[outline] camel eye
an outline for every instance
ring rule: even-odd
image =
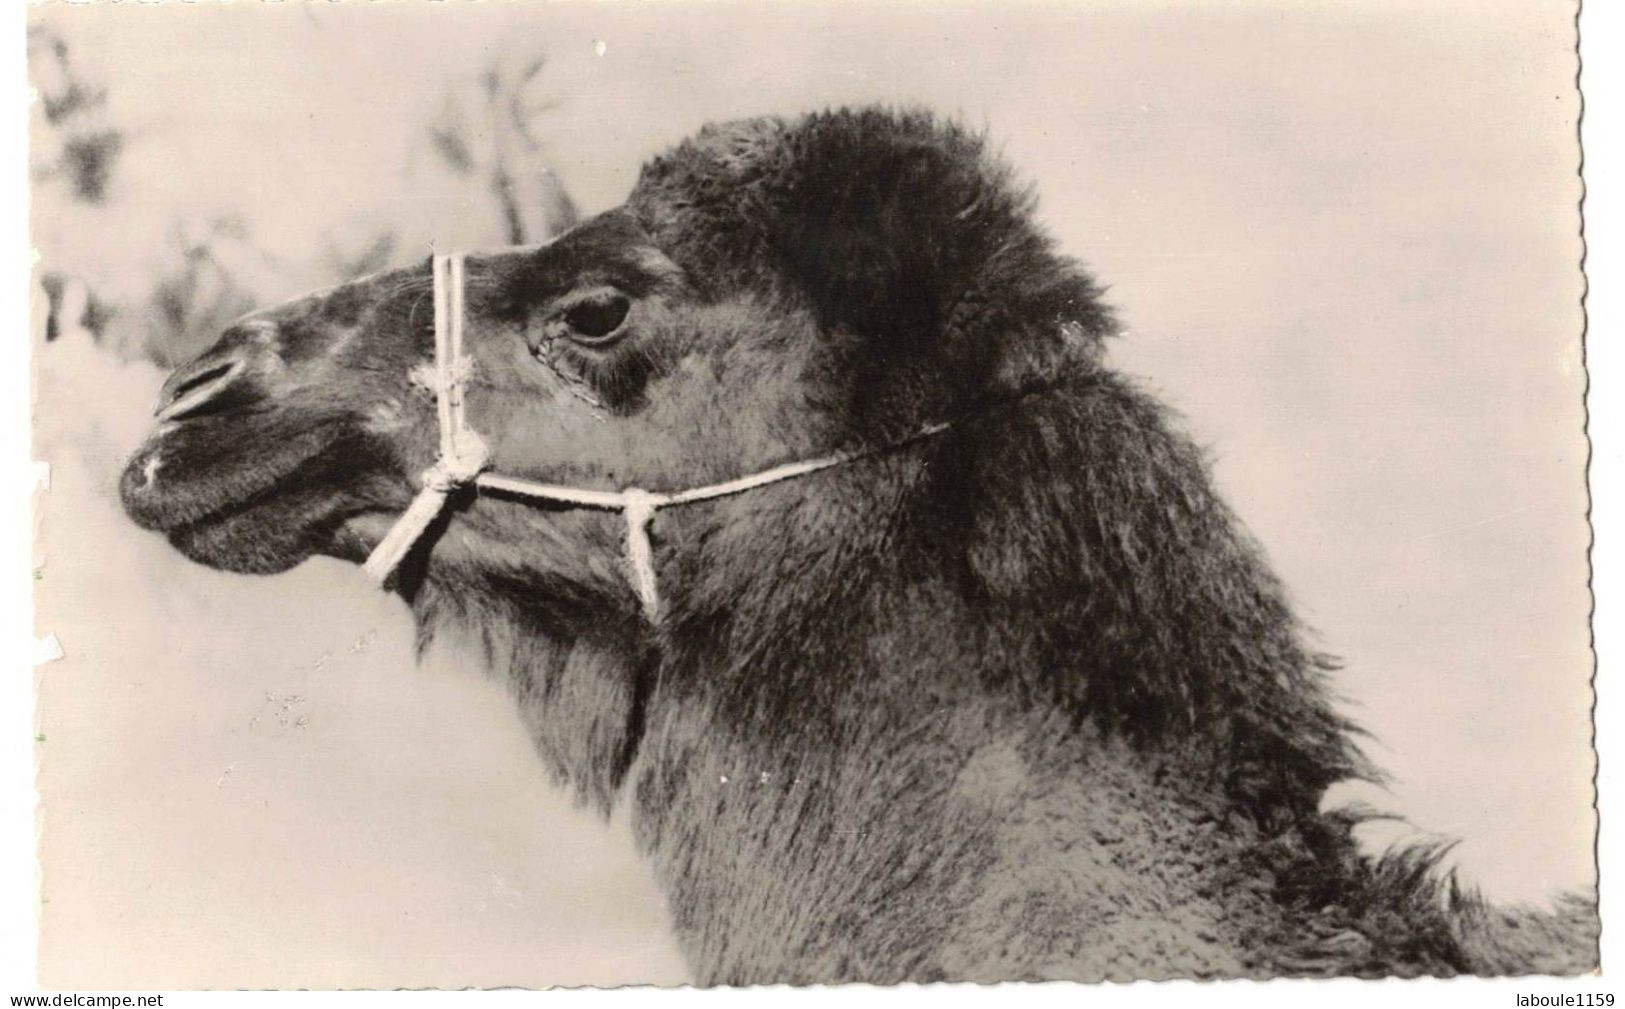
[[[576,342],[590,346],[603,346],[620,338],[630,307],[630,302],[626,296],[617,291],[602,291],[593,293],[567,308],[561,317],[568,330],[567,335]]]

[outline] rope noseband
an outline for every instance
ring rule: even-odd
[[[672,493],[657,493],[634,487],[612,492],[546,484],[485,472],[490,460],[488,446],[466,422],[463,394],[472,368],[463,348],[464,304],[464,256],[459,253],[433,256],[435,363],[432,383],[436,394],[440,446],[437,461],[420,476],[421,490],[366,560],[363,570],[382,586],[443,510],[452,493],[466,484],[531,499],[590,509],[621,512],[626,525],[625,550],[629,580],[650,622],[659,621],[661,606],[648,528],[659,509],[732,496],[871,456],[893,451],[949,429],[949,423],[932,424],[901,440],[879,448],[849,451],[772,468],[746,477]]]

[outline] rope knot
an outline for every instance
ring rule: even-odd
[[[436,362],[423,362],[412,367],[408,373],[408,379],[415,386],[437,396],[459,390],[468,384],[473,374],[473,363],[464,358],[442,365]]]
[[[473,481],[487,466],[489,459],[489,450],[483,440],[472,430],[466,428],[458,433],[455,453],[441,456],[436,463],[421,474],[420,483],[425,490],[432,490],[442,494],[449,494],[456,489]]]
[[[622,510],[626,525],[626,555],[634,589],[650,622],[657,623],[660,615],[660,604],[657,578],[654,568],[652,548],[649,537],[649,526],[656,511],[671,501],[669,497],[633,487],[623,490],[620,495]]]
[[[665,496],[634,487],[622,491],[623,510],[626,516],[628,524],[646,527],[652,519],[655,512],[668,501]]]

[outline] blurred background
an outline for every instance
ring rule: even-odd
[[[1452,861],[1493,899],[1533,903],[1593,882],[1586,499],[1572,4],[1434,1],[1408,4],[786,5],[51,5],[30,10],[37,455],[53,467],[36,522],[37,623],[64,651],[37,676],[42,885],[41,983],[48,987],[486,986],[683,981],[659,897],[624,828],[581,814],[543,778],[509,704],[453,643],[415,662],[407,613],[348,566],[321,560],[268,580],[194,566],[120,515],[114,486],[121,459],[145,433],[160,378],[244,311],[440,249],[536,242],[622,200],[643,159],[713,119],[868,101],[919,102],[985,127],[1040,194],[1042,219],[1105,283],[1129,330],[1111,355],[1177,407],[1214,457],[1219,483],[1266,547],[1323,647],[1346,661],[1336,683],[1394,783],[1335,790],[1406,818],[1368,829],[1370,847],[1434,833],[1461,838]]]

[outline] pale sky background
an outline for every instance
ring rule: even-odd
[[[451,76],[470,74],[496,52],[548,53],[544,89],[562,102],[544,121],[560,175],[589,212],[620,202],[644,157],[711,119],[864,100],[919,101],[988,127],[1039,192],[1044,222],[1104,280],[1130,331],[1111,354],[1181,410],[1325,647],[1347,662],[1336,682],[1396,785],[1339,794],[1403,813],[1418,829],[1463,838],[1455,860],[1492,898],[1533,901],[1592,880],[1586,583],[1572,6],[1560,3],[1437,3],[1025,6],[559,6],[498,4],[51,8],[36,12],[110,88],[110,116],[135,132],[109,210],[35,218],[43,255],[116,291],[176,219],[230,210],[252,221],[283,297],[307,287],[297,264],[323,236],[393,221],[410,243],[491,244],[491,219],[425,157],[420,130]],[[454,653],[414,666],[405,607],[371,591],[356,569],[322,560],[272,580],[226,575],[192,565],[120,517],[111,492],[120,457],[142,434],[159,375],[80,347],[54,345],[39,353],[39,452],[56,465],[38,546],[40,630],[57,632],[68,655],[41,675],[42,983],[73,987],[500,985],[682,979],[655,892],[624,831],[572,811],[542,776],[506,700]]]

